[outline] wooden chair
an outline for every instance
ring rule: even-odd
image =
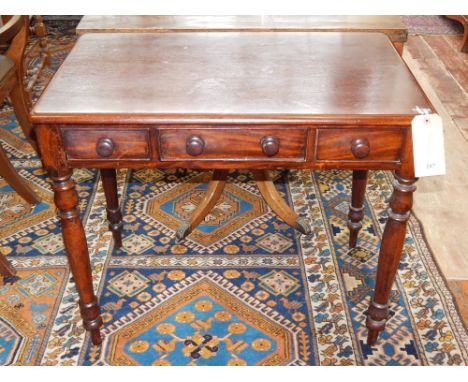
[[[463,26],[464,30],[464,34],[460,50],[463,52],[468,53],[468,15],[448,15],[447,18],[454,20],[458,22]]]
[[[5,54],[0,56],[0,103],[3,103],[6,97],[10,98],[18,122],[23,131],[26,138],[33,147],[37,150],[37,146],[34,138],[32,125],[29,118],[29,110],[23,82],[24,75],[23,64],[23,58],[28,37],[29,19],[27,16],[13,16],[8,18],[5,24],[0,27],[0,44],[10,44]],[[4,178],[18,194],[30,204],[34,205],[40,202],[39,198],[27,184],[18,174],[10,162],[4,150],[0,144],[0,176]],[[13,276],[16,272],[2,255],[0,256],[0,274],[4,276]]]

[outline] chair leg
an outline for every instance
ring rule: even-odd
[[[208,188],[200,204],[198,205],[189,221],[183,222],[176,231],[176,241],[180,241],[192,232],[203,220],[210,211],[216,204],[222,194],[229,171],[227,170],[214,170],[213,176],[208,185]]]
[[[253,176],[259,190],[265,200],[270,207],[283,221],[303,234],[307,235],[312,232],[309,222],[305,218],[299,217],[283,199],[275,188],[274,184],[266,170],[252,170]]]
[[[1,146],[0,147],[0,174],[13,189],[24,199],[30,204],[34,205],[40,203],[40,199],[35,193],[18,174],[10,162],[9,159]]]
[[[16,117],[19,124],[28,142],[32,145],[36,152],[38,152],[38,150],[33,129],[32,124],[29,117],[29,108],[28,110],[26,95],[23,89],[23,82],[21,78],[18,78],[16,84],[9,94]]]

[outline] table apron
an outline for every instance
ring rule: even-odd
[[[234,160],[186,161],[149,161],[137,160],[115,161],[96,160],[92,161],[82,160],[67,160],[67,167],[74,168],[117,168],[139,169],[150,168],[171,169],[180,168],[206,170],[225,169],[231,170],[240,169],[265,169],[269,170],[280,169],[310,169],[314,170],[337,169],[362,170],[396,170],[401,168],[401,162],[376,162],[354,161],[347,162],[337,161],[304,161],[300,162],[284,161],[262,161],[244,160],[246,161]]]
[[[404,126],[354,126],[350,125],[334,126],[323,125],[305,126],[274,126],[266,125],[244,126],[196,126],[96,125],[70,125],[48,126],[43,125],[42,129],[50,129],[56,133],[58,138],[53,144],[41,149],[42,153],[61,153],[61,163],[72,168],[178,168],[205,169],[247,169],[251,168],[266,169],[284,168],[295,169],[356,169],[368,170],[377,169],[394,170],[401,169],[409,128]]]

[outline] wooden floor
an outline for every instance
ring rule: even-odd
[[[413,58],[420,64],[420,68],[427,74],[440,100],[455,123],[468,141],[468,54],[459,51],[462,41],[462,35],[443,35],[441,36],[429,35],[419,36],[409,36],[406,47]]]
[[[442,177],[421,178],[418,183],[419,192],[415,193],[415,212],[422,222],[430,245],[454,296],[466,326],[468,326],[468,239],[467,231],[468,223],[468,175],[466,167],[468,160],[468,54],[460,52],[462,35],[410,35],[405,47],[404,58],[431,100],[444,121],[447,174]]]

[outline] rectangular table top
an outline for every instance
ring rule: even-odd
[[[236,119],[266,117],[273,118],[315,118],[319,116],[412,116],[417,113],[414,107],[429,108],[428,101],[410,72],[385,35],[377,33],[301,32],[283,33],[279,32],[228,33],[112,33],[86,34],[81,37],[35,106],[32,114],[34,122],[70,121],[83,116],[100,121],[118,118],[122,121],[147,117],[154,121],[172,119],[195,118],[201,121],[217,117]]]
[[[393,40],[402,42],[406,41],[407,28],[402,21],[400,16],[325,16],[308,16],[294,15],[284,16],[280,15],[272,16],[249,15],[239,16],[188,16],[184,15],[170,16],[102,16],[91,15],[83,17],[76,29],[77,34],[81,34],[93,32],[153,32],[176,31],[184,32],[205,31],[342,31],[380,31],[393,36]]]

